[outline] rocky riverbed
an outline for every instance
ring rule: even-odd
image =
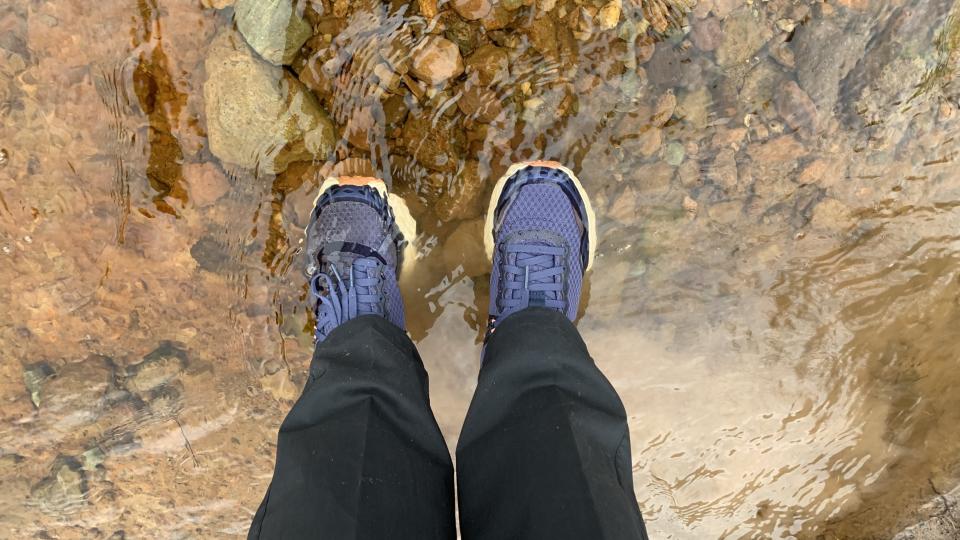
[[[0,282],[0,399],[0,523],[11,536],[67,538],[214,537],[243,534],[272,474],[276,429],[302,387],[313,344],[299,246],[317,186],[330,173],[359,172],[379,175],[407,200],[419,222],[414,265],[402,277],[409,327],[431,375],[432,403],[449,445],[454,446],[476,377],[489,274],[480,239],[481,217],[495,179],[516,159],[557,159],[579,170],[599,212],[600,252],[578,323],[595,358],[622,396],[630,418],[637,496],[654,538],[955,538],[960,468],[960,190],[958,89],[960,10],[947,0],[831,0],[826,2],[715,0],[142,0],[136,3],[13,0],[0,6]]]

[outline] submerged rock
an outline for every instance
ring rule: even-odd
[[[212,205],[229,191],[230,185],[226,177],[214,163],[193,163],[185,166],[183,173],[189,187],[190,198],[196,206],[203,207]]]
[[[713,98],[708,88],[702,87],[696,90],[683,94],[680,98],[674,114],[685,121],[692,129],[702,129],[706,127],[708,123],[710,111],[713,104]]]
[[[460,98],[456,103],[461,112],[467,117],[482,123],[489,123],[493,121],[501,114],[503,107],[496,93],[490,90],[471,84],[466,84]]]
[[[778,113],[784,120],[790,128],[797,131],[814,127],[817,122],[817,109],[811,98],[792,80],[781,86],[777,99],[777,107]]]
[[[451,0],[452,7],[462,18],[469,20],[477,20],[482,18],[489,14],[492,8],[492,4],[490,0]]]
[[[668,122],[675,112],[677,105],[677,98],[671,91],[662,95],[658,100],[651,119],[652,123],[659,127],[663,127]]]
[[[423,17],[427,19],[431,19],[439,13],[437,0],[418,0],[418,5],[420,13]]]
[[[676,142],[673,142],[667,145],[665,153],[664,160],[669,164],[676,167],[683,163],[685,156],[685,151],[684,146]]]
[[[173,342],[164,341],[154,350],[146,355],[140,363],[132,365],[127,368],[126,386],[131,391],[142,394],[168,384],[181,375],[187,364],[187,355],[185,350]]]
[[[613,0],[602,7],[599,11],[597,17],[597,22],[601,29],[608,30],[615,28],[619,21],[621,14],[622,8],[620,0]]]
[[[471,77],[476,73],[479,84],[485,86],[506,82],[510,76],[509,67],[509,55],[506,50],[491,44],[487,44],[481,47],[466,59],[465,66],[466,73]]]
[[[691,218],[696,217],[699,210],[699,203],[688,195],[685,195],[682,200],[681,207],[687,214]]]
[[[623,189],[604,214],[608,217],[622,223],[630,223],[636,220],[637,212],[638,193],[632,186],[628,184]]]
[[[720,44],[723,38],[723,32],[719,21],[715,18],[707,18],[695,23],[691,31],[691,39],[695,46],[701,51],[708,52],[715,50]]]
[[[638,190],[641,195],[663,194],[669,191],[675,173],[675,169],[664,161],[657,161],[655,162],[642,165],[633,170],[629,176],[625,176],[625,180],[631,182],[638,187]]]
[[[558,32],[561,31],[559,23],[549,14],[543,14],[524,28],[530,41],[531,47],[544,56],[550,58],[555,58],[559,52]]]
[[[779,41],[769,46],[770,56],[778,63],[782,66],[792,70],[796,64],[795,56],[789,42],[783,41]]]
[[[493,31],[507,28],[513,22],[518,10],[511,11],[502,3],[498,3],[491,9],[487,15],[480,20],[484,29],[488,31]]]
[[[102,465],[105,461],[107,456],[104,450],[98,446],[94,446],[89,448],[79,455],[78,458],[83,470],[88,471],[93,471]]]
[[[459,163],[459,157],[465,142],[465,135],[462,129],[452,120],[444,116],[434,120],[425,115],[411,115],[407,120],[403,129],[403,138],[404,144],[411,155],[415,158],[418,163],[431,170],[451,174],[457,171]]]
[[[762,20],[757,20],[748,6],[733,14],[725,21],[722,41],[716,51],[717,63],[722,67],[730,67],[745,63],[755,55],[772,36],[772,32]]]
[[[264,59],[274,64],[290,64],[303,44],[312,36],[313,30],[309,22],[304,19],[292,0],[237,0],[234,8],[237,27],[251,47]]]
[[[42,401],[42,395],[41,393],[44,381],[54,374],[54,370],[50,365],[45,362],[40,362],[25,367],[23,373],[23,378],[25,386],[35,407],[39,408]]]
[[[431,36],[418,46],[414,53],[412,71],[417,78],[436,86],[464,72],[464,64],[458,47],[451,41],[441,37]]]
[[[450,11],[445,11],[441,16],[440,20],[444,28],[443,37],[455,43],[460,52],[461,56],[466,56],[472,54],[475,49],[480,45],[482,37],[479,26],[474,22],[467,21]]]
[[[62,429],[89,424],[99,417],[105,405],[108,392],[114,387],[115,377],[113,365],[107,357],[92,355],[81,361],[68,363],[54,369],[49,365],[44,363],[31,365],[24,371],[24,380],[34,405],[48,418],[56,418],[58,427]]]
[[[737,186],[738,182],[738,171],[736,159],[736,154],[732,148],[725,148],[718,152],[713,161],[707,168],[706,172],[706,176],[709,181],[726,189],[731,190]]]
[[[626,139],[620,144],[626,154],[631,155],[640,155],[645,157],[649,157],[658,152],[662,143],[662,131],[658,128],[651,125],[641,129],[637,136]]]
[[[821,115],[831,116],[839,97],[840,83],[854,68],[862,57],[871,33],[859,21],[843,26],[830,19],[818,19],[797,28],[792,43],[794,49],[797,74],[800,86],[812,99]]]
[[[855,68],[841,81],[839,106],[848,120],[859,119],[854,125],[873,124],[902,125],[914,118],[918,107],[925,100],[938,94],[937,88],[955,79],[954,73],[957,59],[957,42],[960,18],[948,16],[954,2],[923,2],[914,5],[897,8],[886,22],[872,29],[875,33],[867,44],[863,56],[858,61]]]
[[[719,19],[724,19],[739,5],[741,5],[741,0],[714,0],[712,11]]]
[[[190,247],[190,253],[200,269],[215,273],[226,274],[237,271],[240,267],[229,246],[224,242],[212,236],[207,235],[202,237]]]
[[[283,172],[293,161],[325,160],[336,144],[336,133],[332,122],[303,84],[281,68],[270,65],[255,57],[239,35],[229,30],[221,33],[212,42],[205,62],[207,78],[204,84],[204,92],[207,126],[211,152],[224,162],[268,174]]]
[[[86,476],[79,461],[72,457],[60,456],[52,464],[50,474],[32,487],[30,496],[43,511],[52,514],[64,514],[76,509],[85,502],[87,490]]]
[[[796,185],[790,180],[792,172],[797,168],[798,161],[804,154],[804,147],[797,139],[790,135],[783,135],[764,142],[750,145],[746,150],[751,160],[747,173],[755,182],[753,186],[754,192],[759,198],[781,199],[796,189]]]
[[[283,402],[293,402],[299,395],[303,385],[295,383],[291,378],[291,374],[285,369],[281,363],[274,360],[265,362],[262,369],[263,373],[260,380],[260,384],[262,389],[275,400]]]
[[[853,222],[851,215],[851,209],[836,199],[826,198],[821,201],[814,207],[810,224],[812,227],[834,231],[841,231],[850,226]]]
[[[774,62],[764,59],[750,70],[745,77],[739,92],[739,102],[749,111],[761,111],[768,107],[780,90],[784,75]]]

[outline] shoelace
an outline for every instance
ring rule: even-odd
[[[563,295],[566,253],[564,248],[541,244],[508,244],[502,248],[504,260],[502,264],[503,280],[501,286],[504,291],[500,299],[501,318],[520,310],[533,306],[550,308],[565,311],[568,304]]]
[[[338,325],[362,315],[374,314],[385,315],[385,308],[383,301],[381,271],[381,263],[373,258],[364,257],[356,259],[344,269],[348,275],[345,282],[335,264],[329,264],[329,273],[319,271],[311,280],[310,292],[317,299],[315,337],[317,341],[324,340]]]

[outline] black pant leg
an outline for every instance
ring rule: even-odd
[[[551,539],[599,540],[646,539],[645,529],[633,489],[629,435],[624,408],[616,392],[595,365],[574,325],[558,312],[539,308],[524,310],[505,319],[488,342],[476,392],[470,406],[457,449],[457,472],[461,533],[464,540]]]
[[[402,331],[380,317],[367,316],[356,319],[341,326],[316,348],[305,390],[284,421],[278,436],[276,465],[272,482],[251,526],[248,538],[318,538],[326,540],[391,539],[454,539],[455,535],[453,500],[453,468],[445,442],[429,407],[427,375],[414,345]]]

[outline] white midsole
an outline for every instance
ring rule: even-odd
[[[493,191],[489,205],[484,228],[484,243],[488,257],[492,262],[495,246],[493,231],[495,211],[507,181],[515,174],[532,164],[528,162],[523,162],[512,165],[498,181]],[[589,255],[586,271],[592,268],[595,258],[597,246],[597,239],[596,216],[590,200],[581,182],[571,169],[563,166],[547,165],[537,165],[559,169],[572,179],[584,204],[587,214],[587,224]]]

